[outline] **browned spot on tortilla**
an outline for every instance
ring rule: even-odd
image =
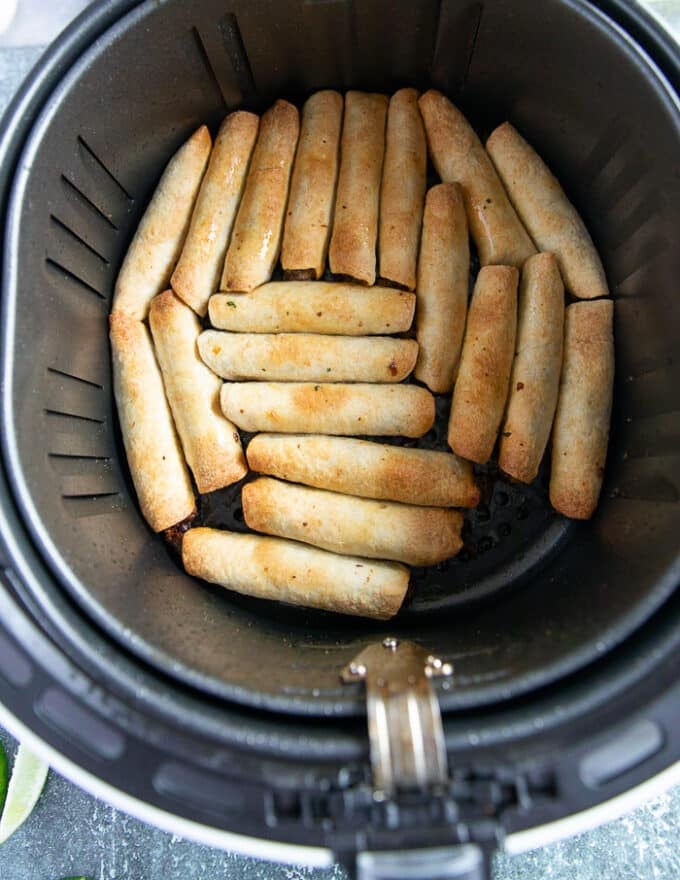
[[[345,405],[348,394],[347,389],[339,386],[329,385],[311,385],[303,384],[291,390],[291,401],[295,409],[308,414],[328,411]]]

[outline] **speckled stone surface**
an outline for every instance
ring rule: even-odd
[[[80,875],[96,880],[344,880],[346,874],[339,868],[322,871],[266,863],[197,845],[134,820],[80,790],[52,771],[44,792],[32,816],[0,850],[0,880],[51,880]],[[680,880],[680,786],[620,819],[572,839],[517,856],[498,855],[494,867],[494,880],[676,880]],[[42,51],[40,46],[0,48],[0,113]],[[675,23],[680,23],[680,0],[654,0],[655,8]],[[7,734],[0,730],[0,739],[11,757],[16,746]]]
[[[44,47],[29,46],[31,47],[0,48],[0,113],[4,111],[14,94],[18,86],[41,55]]]

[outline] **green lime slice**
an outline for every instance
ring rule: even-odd
[[[0,744],[0,812],[3,806],[7,789],[7,759],[5,751],[1,743]]]
[[[0,844],[4,843],[10,836],[30,815],[43,789],[48,771],[48,765],[20,743],[15,759],[10,779],[4,808],[0,821]]]

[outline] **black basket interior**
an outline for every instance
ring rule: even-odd
[[[361,694],[339,684],[338,671],[366,642],[390,633],[415,639],[455,664],[456,674],[441,698],[445,708],[483,704],[542,685],[594,659],[634,630],[669,596],[677,583],[680,524],[680,369],[676,357],[680,328],[677,285],[680,263],[674,242],[680,223],[677,106],[665,84],[637,50],[583,2],[533,1],[441,2],[232,2],[147,2],[130,13],[90,48],[51,98],[25,149],[15,183],[7,232],[3,444],[17,496],[33,532],[64,588],[127,650],[210,694],[309,714],[360,712]],[[137,509],[118,434],[112,397],[107,318],[113,286],[122,257],[166,160],[196,126],[206,120],[214,131],[227,110],[240,106],[261,111],[278,96],[299,102],[314,89],[329,87],[391,91],[404,85],[441,87],[467,113],[482,135],[509,118],[542,154],[580,210],[602,255],[614,299],[617,371],[612,439],[602,502],[592,523],[570,525],[546,506],[545,472],[528,490],[512,487],[491,470],[482,477],[485,505],[471,516],[465,557],[415,577],[414,599],[395,622],[379,624],[257,602],[185,577],[161,539],[150,532]],[[234,491],[221,494],[204,511],[217,522],[239,528],[239,501]]]

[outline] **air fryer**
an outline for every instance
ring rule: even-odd
[[[623,3],[576,0],[431,0],[418,4],[340,0],[156,2],[113,1],[92,6],[49,50],[6,115],[0,145],[4,240],[2,246],[2,485],[0,489],[0,696],[9,728],[32,731],[71,774],[128,809],[172,829],[233,848],[320,865],[337,857],[363,877],[395,876],[414,852],[420,875],[480,877],[494,847],[516,849],[541,839],[539,828],[602,803],[673,766],[680,754],[678,694],[680,482],[680,372],[677,364],[680,201],[677,49],[643,14]],[[481,474],[483,505],[470,515],[462,557],[414,575],[413,596],[395,621],[376,623],[267,603],[199,583],[184,574],[168,546],[145,525],[137,507],[115,421],[106,320],[116,273],[166,160],[200,122],[216,127],[227,111],[239,107],[261,111],[279,96],[299,103],[316,88],[392,90],[405,85],[442,88],[483,135],[508,118],[542,154],[583,216],[602,255],[615,304],[616,381],[611,443],[601,501],[593,521],[573,524],[549,510],[544,471],[530,488],[513,486],[491,467]],[[439,786],[379,793],[370,760],[364,682],[342,683],[340,672],[366,648],[392,638],[417,645],[454,670],[434,683],[442,715],[448,770]],[[236,490],[203,499],[204,521],[236,530],[244,529]]]

